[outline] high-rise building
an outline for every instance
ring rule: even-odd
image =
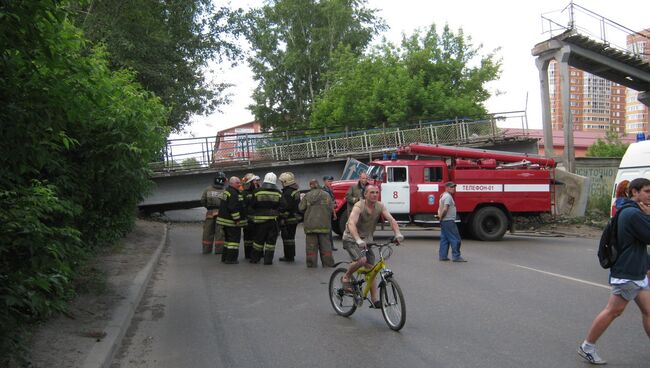
[[[625,128],[627,133],[633,133],[648,132],[648,107],[638,101],[637,97],[639,92],[628,88],[626,94],[626,101]],[[636,34],[627,36],[626,43],[629,51],[636,53],[646,60],[650,60],[650,29],[646,29]]]
[[[618,132],[624,132],[625,108],[625,87],[571,66],[569,72],[569,99],[574,131],[607,131],[611,129]],[[563,114],[560,95],[561,91],[559,64],[553,61],[549,67],[552,125],[553,129],[563,129]]]

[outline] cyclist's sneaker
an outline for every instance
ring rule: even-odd
[[[370,305],[370,309],[371,308],[381,309],[381,301],[377,300],[379,301],[372,302]]]
[[[578,349],[578,354],[590,363],[596,365],[601,365],[606,364],[606,361],[599,357],[594,346],[592,349],[585,348],[584,345],[580,345]]]
[[[450,259],[448,258],[439,258],[439,261],[450,261]]]

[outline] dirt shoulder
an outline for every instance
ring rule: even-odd
[[[535,220],[523,220],[515,224],[515,234],[547,236],[560,236],[575,237],[599,239],[607,219],[597,218],[599,219],[587,219],[583,218],[577,219],[571,218],[555,217],[553,218],[549,217]]]
[[[160,245],[165,233],[165,223],[137,219],[134,229],[111,249],[100,255],[91,265],[105,275],[106,283],[98,282],[95,289],[77,297],[70,305],[67,312],[43,324],[36,329],[31,340],[31,354],[29,358],[33,367],[81,367],[95,345],[105,337],[107,326],[121,301],[127,298],[129,289],[137,275],[151,259]]]

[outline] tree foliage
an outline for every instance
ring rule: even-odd
[[[304,127],[308,124],[313,102],[316,98],[330,83],[327,77],[334,51],[343,44],[354,55],[360,55],[377,32],[385,28],[384,23],[375,15],[376,11],[365,7],[366,0],[272,0],[261,8],[250,11],[247,15],[246,36],[250,43],[252,54],[248,59],[255,79],[258,83],[253,93],[254,105],[249,107],[265,129],[271,128]]]
[[[127,71],[111,72],[103,49],[90,47],[80,31],[68,21],[67,4],[54,0],[0,2],[0,89],[0,136],[4,137],[0,150],[0,247],[0,340],[0,366],[6,366],[7,361],[20,347],[20,332],[26,325],[63,309],[67,298],[72,294],[72,281],[78,268],[93,249],[112,242],[132,228],[136,205],[150,185],[148,164],[163,147],[167,131],[164,127],[169,111],[153,96],[134,81],[132,73]]]
[[[213,83],[205,78],[209,60],[222,61],[224,57],[235,61],[240,54],[239,48],[232,39],[239,33],[232,12],[227,6],[216,9],[211,0],[138,1],[86,0],[74,0],[75,23],[82,29],[90,40],[106,45],[112,70],[129,69],[135,71],[137,80],[148,90],[156,94],[170,110],[168,126],[178,131],[188,124],[192,115],[210,113],[228,102],[227,83]]]
[[[622,143],[618,134],[612,130],[607,132],[604,140],[598,138],[592,145],[587,148],[586,155],[588,157],[605,157],[622,158],[626,151],[629,145]]]
[[[349,125],[357,127],[397,126],[404,123],[426,119],[441,120],[457,117],[468,118],[484,118],[487,113],[484,103],[491,95],[484,84],[499,77],[501,64],[494,53],[480,56],[481,46],[473,47],[470,37],[466,37],[461,29],[455,34],[446,25],[439,36],[433,24],[427,31],[417,31],[411,36],[404,36],[399,48],[386,41],[367,55],[359,57],[344,48],[339,49],[333,66],[328,77],[332,84],[316,102],[311,117],[311,126],[318,127],[333,125]]]

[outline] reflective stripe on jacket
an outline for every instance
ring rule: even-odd
[[[241,217],[244,205],[244,197],[238,190],[229,186],[223,193],[223,199],[221,202],[217,219],[217,223],[227,227],[242,226],[246,226],[246,219]]]
[[[277,219],[281,205],[282,199],[282,193],[277,189],[271,187],[265,183],[263,186],[254,190],[250,204],[250,208],[252,212],[250,217],[254,223],[260,223]]]

